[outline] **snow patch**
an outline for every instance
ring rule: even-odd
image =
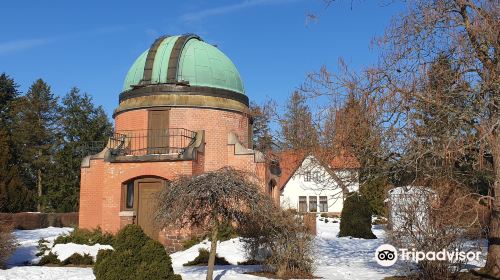
[[[33,266],[20,266],[5,270],[0,270],[0,280],[54,280],[58,279],[71,280],[94,280],[95,278],[91,268],[62,267]]]
[[[223,257],[230,263],[234,265],[238,265],[238,262],[243,262],[247,260],[245,252],[243,248],[243,244],[240,238],[236,238],[221,242],[218,242],[217,249],[217,254],[219,257]],[[205,240],[200,243],[193,246],[188,249],[174,253],[170,255],[172,259],[172,265],[176,267],[183,267],[183,264],[193,260],[197,257],[199,253],[199,249],[203,248],[209,250],[210,250],[211,242],[207,240]]]
[[[36,254],[38,251],[38,242],[40,239],[44,239],[48,241],[48,246],[51,247],[53,242],[58,236],[68,234],[72,232],[73,228],[65,227],[67,228],[61,228],[50,227],[46,228],[32,230],[15,230],[13,233],[14,236],[18,245],[17,249],[11,257],[6,263],[7,267],[31,264],[38,263],[41,257],[37,257]]]
[[[59,260],[63,261],[75,253],[77,253],[81,255],[88,254],[93,257],[94,262],[96,260],[96,256],[99,250],[113,250],[113,247],[109,245],[104,245],[96,244],[91,246],[89,245],[84,245],[72,243],[68,243],[66,244],[56,244],[51,250],[52,253],[56,254]]]

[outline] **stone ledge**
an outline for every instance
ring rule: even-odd
[[[122,217],[134,217],[136,216],[135,211],[121,211],[120,213],[119,211],[119,216]]]

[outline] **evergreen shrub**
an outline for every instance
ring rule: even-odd
[[[195,259],[184,264],[184,266],[208,266],[209,252],[207,249],[201,248],[199,250],[199,254]],[[217,255],[216,256],[215,261],[215,265],[230,265],[230,263],[224,258]]]
[[[173,280],[182,280],[181,276],[174,274],[170,257],[160,243],[149,238],[138,225],[128,225],[116,234],[114,245],[114,250],[99,250],[96,262],[94,266],[94,273],[97,280]]]
[[[341,216],[339,237],[350,236],[350,237],[368,239],[376,239],[376,237],[373,233],[371,229],[371,224],[372,210],[368,200],[362,196],[357,193],[352,193],[345,199],[344,203]]]

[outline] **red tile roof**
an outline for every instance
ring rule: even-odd
[[[278,156],[281,170],[281,174],[277,183],[277,186],[282,190],[286,184],[295,173],[300,166],[307,154],[303,151],[287,150],[275,154]],[[341,152],[339,155],[335,156],[329,161],[330,163],[328,167],[331,169],[356,169],[360,168],[360,164],[356,157],[346,152]],[[321,157],[321,152],[317,155]]]

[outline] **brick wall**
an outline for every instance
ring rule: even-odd
[[[184,128],[194,131],[205,130],[205,151],[197,153],[197,158],[192,161],[148,162],[110,163],[100,159],[91,160],[89,168],[82,168],[82,173],[80,197],[80,226],[84,228],[94,228],[98,226],[107,231],[116,232],[126,224],[133,222],[131,217],[120,217],[122,184],[134,178],[145,176],[155,176],[170,180],[180,175],[200,174],[207,171],[213,171],[225,166],[229,166],[255,173],[262,179],[262,184],[264,191],[267,179],[265,163],[255,163],[253,155],[234,155],[234,145],[228,145],[228,133],[235,132],[243,145],[248,145],[248,116],[242,113],[206,108],[171,108],[169,118],[171,128]],[[138,109],[121,113],[115,117],[115,123],[116,130],[142,130],[148,128],[148,109]],[[177,237],[169,230],[163,230],[159,238],[168,244],[174,249],[178,249],[182,241],[189,235],[185,232]]]
[[[242,143],[247,146],[248,144],[248,116],[242,113],[208,108],[174,108],[170,109],[169,116],[170,128],[183,128],[194,131],[201,130],[205,130],[205,140],[206,144],[205,149],[203,170],[206,171],[216,170],[227,165],[228,160],[226,151],[228,132],[234,132],[239,136]],[[115,118],[115,126],[117,131],[122,130],[140,130],[148,128],[148,109],[139,109],[137,110],[127,111],[117,115]]]
[[[105,186],[103,185],[104,179],[104,169],[105,162],[101,159],[93,160],[91,159],[90,168],[82,168],[81,171],[80,197],[79,226],[83,228],[94,228],[101,224],[102,220],[102,191]]]

